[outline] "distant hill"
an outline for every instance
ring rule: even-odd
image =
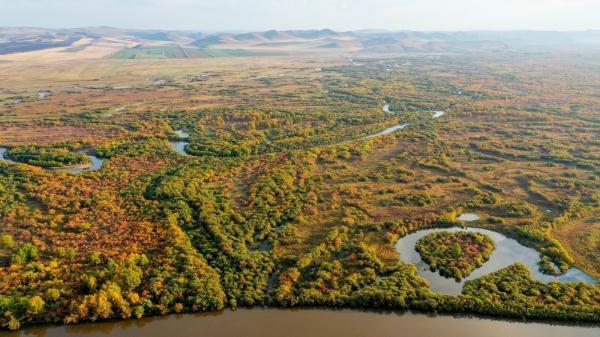
[[[600,31],[561,32],[545,31],[477,31],[455,32],[432,32],[400,31],[396,32],[373,30],[367,30],[352,32],[338,32],[328,29],[321,30],[300,30],[253,32],[233,35],[229,34],[214,34],[210,37],[197,40],[193,43],[204,47],[219,48],[272,48],[304,45],[308,49],[343,49],[352,46],[360,45],[363,52],[389,53],[398,52],[495,52],[512,50],[569,48],[574,46],[583,47],[600,47]],[[268,41],[285,41],[285,43],[268,43]]]
[[[218,35],[216,35],[212,36],[204,37],[193,42],[192,45],[193,45],[200,48],[205,48],[209,46],[214,45],[222,44],[224,41],[223,37]]]
[[[341,34],[328,29],[321,30],[295,30],[283,31],[271,30],[263,32],[250,32],[238,34],[214,34],[197,40],[192,44],[205,46],[210,45],[219,44],[227,42],[239,42],[243,43],[254,42],[277,41],[310,40],[339,36]]]
[[[420,42],[425,49],[437,48],[448,51],[466,51],[481,47],[481,51],[496,51],[500,49],[507,50],[544,49],[569,48],[574,46],[579,47],[600,47],[600,30],[589,30],[587,31],[564,32],[548,31],[475,31],[453,32],[416,32],[412,31],[390,32],[356,32],[355,34],[360,37],[365,48],[378,48],[409,47]]]
[[[168,33],[158,31],[156,32],[138,31],[140,32],[135,32],[132,34],[133,36],[148,40],[165,41],[170,41],[172,40]]]
[[[511,51],[537,51],[561,49],[570,50],[589,48],[600,51],[600,30],[595,30],[568,32],[542,31],[485,31],[439,32],[364,30],[352,32],[337,32],[330,29],[310,30],[271,30],[259,32],[211,33],[192,31],[132,30],[109,27],[89,27],[70,29],[51,29],[20,27],[0,27],[0,55],[29,52],[55,48],[69,48],[65,51],[81,51],[100,44],[106,49],[130,48],[137,45],[152,49],[167,45],[171,48],[175,45],[193,53],[193,48],[201,49],[246,50],[269,54],[275,54],[295,52],[333,53],[338,52],[387,53],[413,53],[418,52],[433,53],[491,53]],[[203,55],[208,53],[198,51],[197,55]]]
[[[370,52],[381,52],[385,53],[398,52],[461,52],[496,52],[509,50],[505,43],[498,41],[458,39],[454,36],[448,36],[437,34],[433,34],[426,36],[422,34],[414,34],[402,32],[395,34],[386,34],[378,36],[369,37],[361,41],[364,48],[363,51]]]

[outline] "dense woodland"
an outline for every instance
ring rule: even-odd
[[[261,305],[280,306],[323,306],[422,310],[432,312],[455,312],[521,318],[600,322],[600,287],[588,283],[536,282],[521,263],[467,283],[459,297],[432,292],[413,264],[400,263],[394,245],[398,238],[422,228],[462,225],[456,216],[467,209],[483,216],[472,225],[499,231],[541,252],[540,269],[549,274],[561,274],[574,265],[598,279],[600,275],[600,143],[597,87],[600,65],[591,61],[544,58],[527,63],[518,57],[405,57],[393,59],[363,59],[352,62],[306,63],[240,64],[238,70],[216,68],[200,77],[174,72],[165,85],[128,88],[131,97],[144,97],[144,109],[91,108],[72,112],[66,106],[40,119],[15,110],[20,119],[0,118],[0,128],[45,129],[55,138],[33,144],[14,135],[0,134],[0,144],[11,149],[4,155],[18,163],[0,162],[0,325],[11,330],[35,322],[76,322]],[[435,263],[440,270],[451,268],[451,277],[463,277],[484,260],[491,247],[487,238],[469,237],[457,244],[461,256],[473,245],[482,248],[463,266],[447,266],[447,256]],[[75,174],[45,169],[86,164],[85,149],[106,160],[102,169]],[[179,128],[190,134],[186,157],[176,153],[169,142]],[[210,102],[184,107],[164,103],[167,91],[173,101],[181,94],[189,101],[210,98]],[[386,135],[363,138],[393,125],[408,123],[406,128]],[[97,138],[78,137],[78,129],[95,130]],[[70,94],[57,91],[46,105]],[[431,118],[434,110],[446,111],[443,117]],[[81,96],[99,89],[81,87]],[[381,109],[389,101],[391,114]]]

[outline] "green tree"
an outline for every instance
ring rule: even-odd
[[[31,315],[38,315],[42,313],[43,313],[45,304],[44,300],[40,296],[36,295],[28,299],[27,306],[27,313]]]

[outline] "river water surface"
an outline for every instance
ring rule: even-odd
[[[0,147],[0,161],[11,162],[9,163],[14,163],[13,161],[4,157],[4,153],[9,150],[8,149],[3,147]]]
[[[411,313],[384,313],[347,310],[303,309],[288,310],[279,309],[256,308],[252,309],[227,310],[215,313],[172,315],[124,321],[96,323],[73,326],[39,326],[27,328],[20,332],[7,333],[7,337],[25,336],[54,337],[70,336],[151,337],[334,337],[433,337],[438,336],[453,337],[597,337],[600,332],[599,327],[555,325],[544,323],[529,323],[468,317],[436,316]]]
[[[399,124],[385,129],[379,132],[363,137],[363,139],[366,139],[380,136],[389,134],[402,129],[409,125],[410,124]]]
[[[190,142],[179,140],[177,141],[170,141],[171,144],[174,150],[180,154],[184,156],[188,156],[187,151],[186,153],[185,148],[189,143]],[[179,136],[179,137],[183,139],[187,139],[189,138],[189,134],[182,130],[176,130],[173,132]]]
[[[393,114],[394,112],[390,110],[390,105],[389,103],[385,103],[382,108],[383,111],[387,113]]]
[[[82,152],[83,153],[91,160],[90,165],[88,166],[83,167],[63,168],[55,169],[58,171],[64,171],[72,173],[79,173],[87,171],[92,171],[101,169],[103,165],[104,161],[104,160],[97,157],[97,156]]]
[[[446,113],[443,111],[434,111],[432,117],[433,119],[438,118],[444,115]]]
[[[86,155],[90,160],[90,164],[81,166],[73,167],[54,168],[51,170],[60,171],[75,173],[80,173],[86,171],[90,171],[99,170],[103,165],[104,160],[97,157],[97,156],[89,154],[85,152],[79,152]],[[3,161],[11,163],[17,163],[4,157],[4,153],[9,149],[0,146],[0,161]]]
[[[419,275],[429,280],[431,289],[436,292],[454,295],[460,294],[465,281],[475,279],[519,262],[527,266],[530,270],[534,278],[545,282],[556,281],[566,282],[571,281],[583,281],[593,284],[597,282],[590,276],[576,268],[570,268],[564,275],[556,276],[547,275],[540,272],[537,264],[540,260],[540,254],[535,250],[522,245],[515,240],[507,237],[497,232],[478,228],[469,228],[463,229],[457,227],[453,228],[439,228],[420,230],[400,238],[396,245],[401,261],[416,264]],[[461,231],[467,231],[485,234],[491,237],[495,242],[496,247],[488,260],[480,268],[476,269],[467,277],[458,282],[452,278],[445,278],[436,271],[432,272],[427,264],[421,260],[420,254],[415,249],[416,241],[430,233],[444,231],[456,232]]]
[[[463,221],[467,221],[467,222],[480,220],[480,216],[476,214],[472,213],[462,213],[464,214],[460,214],[460,216],[456,219]]]

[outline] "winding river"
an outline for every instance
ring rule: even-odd
[[[391,336],[414,337],[442,336],[447,337],[523,337],[527,336],[552,337],[578,336],[583,337],[597,337],[600,332],[599,326],[561,325],[547,323],[514,321],[466,316],[442,316],[405,312],[318,309],[314,308],[294,309],[255,308],[251,309],[226,310],[218,312],[147,317],[135,320],[113,321],[67,326],[40,325],[28,327],[20,331],[4,333],[7,337],[28,336],[50,337],[95,336],[127,337],[132,336],[160,337],[167,336],[190,337],[308,337],[329,337],[333,336],[356,337],[386,337]],[[546,282],[554,280],[596,282],[592,277],[572,267],[565,275],[557,277],[541,274],[538,270],[539,253],[497,232],[475,228],[424,229],[407,235],[397,242],[396,247],[402,261],[417,264],[419,274],[430,281],[432,290],[450,294],[459,294],[465,280],[473,279],[521,261],[530,268],[534,277]],[[496,248],[488,261],[460,283],[429,271],[414,248],[418,239],[432,232],[445,230],[452,231],[468,230],[489,235],[496,241]],[[404,128],[409,124],[400,124],[363,138],[369,138],[387,134]],[[187,141],[180,140],[170,142],[178,154],[187,155],[185,148]],[[466,221],[478,220],[478,216],[474,214],[464,214],[462,219]],[[182,130],[176,130],[175,134],[184,139],[190,136]],[[102,166],[100,158],[98,163],[90,156],[93,168]],[[4,160],[3,153],[7,150],[0,147],[0,160]],[[443,113],[434,112],[433,118],[440,117]]]
[[[87,171],[93,171],[101,169],[103,166],[104,160],[97,157],[98,156],[92,155],[84,152],[80,152],[86,155],[90,160],[90,164],[88,165],[83,166],[79,167],[71,167],[54,169],[57,171],[63,171],[73,173],[79,173]]]
[[[329,337],[335,336],[354,337],[388,337],[392,336],[417,337],[441,336],[448,337],[536,337],[566,337],[570,336],[587,337],[598,336],[599,330],[597,326],[557,325],[545,323],[530,323],[459,316],[440,316],[401,312],[380,312],[349,310],[307,309],[278,309],[256,308],[252,309],[225,310],[213,313],[170,315],[157,317],[147,317],[136,320],[117,321],[85,324],[73,326],[35,326],[27,328],[20,332],[7,333],[6,337],[28,336],[51,337],[85,336],[92,337],[100,336],[123,337],[139,336],[150,337],[164,337],[168,336],[189,337]]]
[[[443,111],[434,111],[433,114],[432,118],[438,118],[444,115],[446,113]]]
[[[176,140],[178,141],[170,141],[171,144],[175,151],[184,156],[188,156],[187,151],[186,153],[185,148],[189,143],[189,142],[181,140]],[[181,139],[187,139],[189,138],[189,134],[182,130],[175,130],[174,133],[178,135]]]
[[[50,170],[57,171],[75,173],[81,173],[81,172],[98,170],[103,167],[104,160],[97,157],[97,156],[86,153],[86,152],[81,151],[78,153],[83,153],[90,159],[90,163],[88,164],[72,167],[51,168]],[[4,147],[0,147],[0,161],[11,163],[16,163],[16,162],[4,157],[4,153],[9,150]]]
[[[455,228],[437,228],[420,230],[400,238],[396,245],[401,261],[416,264],[419,275],[429,280],[431,289],[436,292],[457,295],[461,293],[464,281],[475,279],[509,266],[517,262],[521,262],[529,268],[533,277],[544,282],[557,281],[584,281],[590,283],[597,283],[592,277],[576,268],[570,268],[564,275],[558,276],[547,275],[540,272],[537,264],[540,260],[540,254],[535,250],[522,245],[515,240],[494,231],[477,228]],[[453,232],[462,231],[476,232],[488,235],[495,241],[496,247],[489,259],[480,268],[476,269],[467,277],[459,281],[441,276],[438,272],[432,272],[427,264],[421,260],[420,254],[415,249],[416,241],[429,233],[447,231]]]
[[[384,104],[382,108],[383,111],[389,114],[394,114],[395,112],[390,110],[391,105],[387,102],[384,102]],[[433,111],[432,118],[435,119],[440,117],[444,115],[446,111],[438,110],[437,111]]]
[[[4,147],[0,147],[0,161],[9,162],[9,163],[13,163],[15,162],[9,159],[4,157],[4,153],[9,150],[8,149]]]
[[[395,131],[403,129],[409,125],[408,123],[403,123],[389,127],[379,132],[365,136],[358,139],[362,140],[371,138],[386,135],[395,132]],[[390,104],[386,102],[383,106],[382,110],[387,113],[393,114],[394,112],[390,110]],[[434,119],[439,118],[446,113],[443,111],[434,111],[432,117]],[[344,144],[352,141],[348,141],[341,143],[335,145]]]
[[[460,214],[460,216],[456,219],[463,221],[467,221],[467,222],[480,220],[480,216],[476,214],[472,213],[462,213],[464,214]]]
[[[403,123],[405,124],[399,124],[385,129],[379,132],[362,137],[361,140],[367,139],[380,136],[389,134],[402,129],[403,129],[410,124],[407,123]],[[394,113],[394,112],[390,110],[390,104],[386,102],[385,102],[382,108],[383,111],[389,113]],[[432,117],[434,119],[438,118],[445,114],[445,112],[443,111],[434,111]]]
[[[385,102],[382,108],[383,111],[390,114],[394,113],[394,112],[390,110],[390,104],[386,102],[386,104]]]
[[[363,137],[362,139],[367,139],[380,136],[389,134],[402,129],[409,125],[410,124],[404,123],[406,124],[401,124],[395,125],[391,127],[385,129],[379,132]]]

